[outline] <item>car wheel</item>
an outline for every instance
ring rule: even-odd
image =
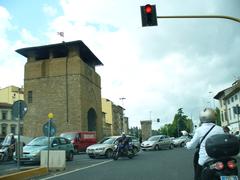
[[[67,159],[69,161],[73,161],[74,154],[73,151],[70,151]]]
[[[172,144],[170,144],[169,149],[173,149],[174,147],[174,145]]]
[[[159,149],[160,151],[159,145],[155,145],[154,150],[158,151]]]
[[[106,158],[112,158],[113,151],[110,149],[108,149],[105,154]]]
[[[180,145],[180,147],[184,147],[185,143],[186,142],[182,142]]]

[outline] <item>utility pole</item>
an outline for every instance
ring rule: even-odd
[[[125,99],[127,98],[123,97],[118,98],[122,101],[122,119],[120,123],[120,129],[121,133],[120,131],[121,134],[123,132],[123,128],[124,114],[124,100],[127,100]]]

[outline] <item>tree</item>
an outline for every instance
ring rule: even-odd
[[[172,124],[173,124],[172,130],[173,128],[174,130],[173,135],[176,137],[178,137],[182,135],[181,132],[182,131],[184,130],[190,133],[191,131],[192,133],[193,125],[192,119],[188,118],[188,116],[184,115],[183,109],[181,108],[179,108],[177,114],[175,114],[174,119]]]
[[[218,108],[216,108],[216,112],[217,116],[216,121],[216,125],[222,126],[221,125],[220,113],[220,109]]]

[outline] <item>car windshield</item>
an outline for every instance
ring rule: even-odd
[[[76,136],[76,134],[74,133],[64,133],[59,136],[64,137],[70,140],[73,140]]]
[[[47,146],[48,144],[48,138],[46,137],[38,137],[34,139],[28,144],[26,145],[28,146]]]
[[[153,136],[149,138],[148,141],[157,141],[161,138],[158,136]]]

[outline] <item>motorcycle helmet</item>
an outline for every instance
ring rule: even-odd
[[[216,112],[211,108],[205,108],[204,110],[200,112],[200,119],[201,123],[215,123],[216,117]]]

